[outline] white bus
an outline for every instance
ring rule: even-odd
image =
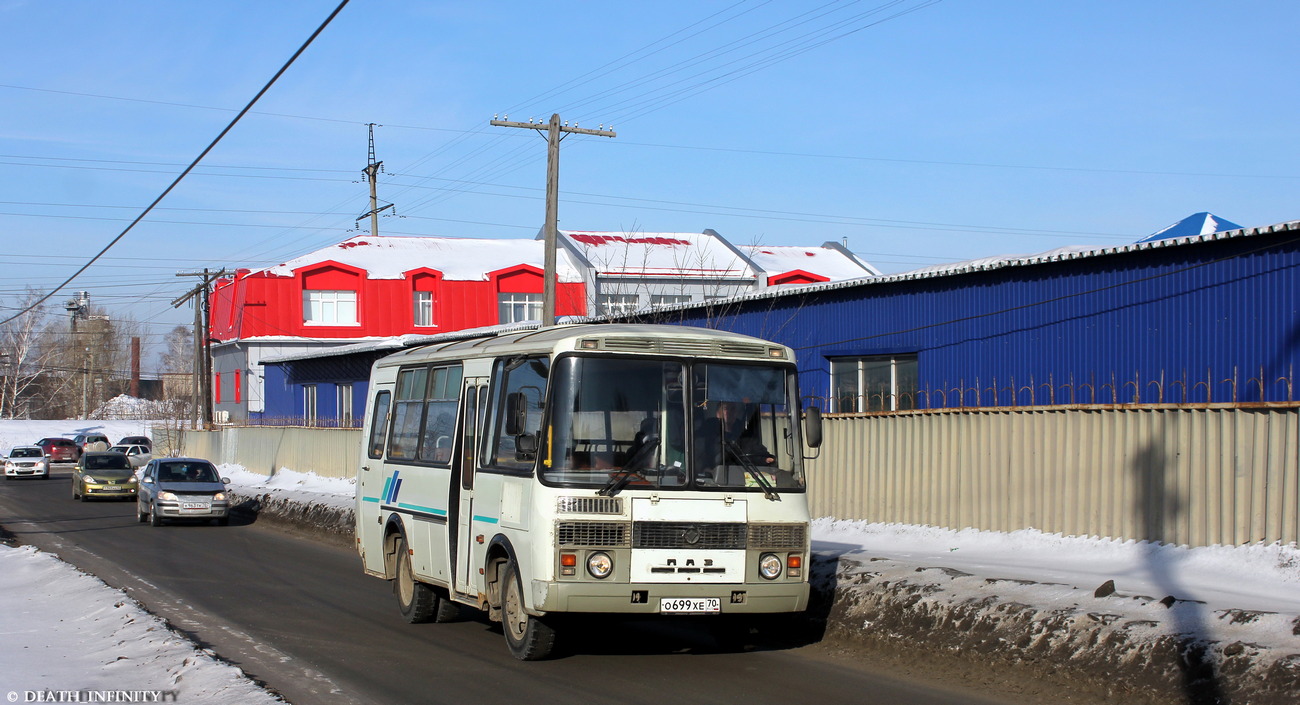
[[[523,660],[545,659],[555,643],[557,617],[567,613],[750,615],[803,611],[807,607],[810,536],[802,448],[820,444],[820,415],[808,409],[804,442],[793,352],[789,348],[754,338],[712,330],[656,325],[572,325],[441,343],[401,352],[376,361],[372,372],[357,489],[356,538],[366,573],[394,582],[401,613],[408,622],[446,621],[460,612],[456,603],[477,607],[501,623],[512,655]]]

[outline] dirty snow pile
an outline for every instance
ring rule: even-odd
[[[1136,625],[1148,625],[1154,634],[1180,634],[1205,642],[1244,642],[1270,651],[1276,659],[1300,653],[1300,549],[1296,545],[1264,544],[1191,548],[1141,541],[1065,536],[1032,530],[995,532],[967,529],[958,531],[913,525],[881,524],[820,518],[812,526],[814,552],[882,582],[927,585],[949,602],[975,604],[994,596],[1000,602],[1014,602],[1046,611],[1074,611]]]
[[[213,654],[170,630],[167,625],[121,592],[55,558],[30,547],[13,548],[0,544],[0,595],[4,595],[4,609],[0,610],[0,664],[0,697],[5,702],[196,702],[237,705],[284,702],[246,678],[238,668],[217,660]]]
[[[230,488],[243,495],[257,495],[270,494],[274,499],[308,505],[324,505],[341,509],[352,508],[355,502],[355,480],[351,478],[329,478],[310,473],[303,473],[284,468],[269,476],[247,470],[243,466],[234,464],[220,464],[218,468],[222,477],[231,480]]]
[[[90,413],[88,418],[95,419],[156,419],[185,418],[189,405],[179,400],[150,400],[133,397],[123,394],[108,400]]]

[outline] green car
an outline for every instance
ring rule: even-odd
[[[114,497],[128,499],[135,499],[138,485],[135,471],[126,455],[118,452],[85,452],[75,466],[72,477],[72,499],[85,501],[93,497]]]

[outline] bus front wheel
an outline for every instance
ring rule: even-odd
[[[548,657],[555,645],[556,631],[539,618],[528,614],[524,608],[522,585],[516,564],[512,560],[506,566],[503,578],[502,621],[505,638],[510,651],[515,658],[525,661],[541,660]]]

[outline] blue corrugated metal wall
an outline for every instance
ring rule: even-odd
[[[944,276],[785,295],[675,312],[673,323],[721,328],[781,342],[797,349],[805,395],[825,398],[830,392],[829,357],[917,353],[919,373],[918,408],[967,405],[1023,405],[1031,403],[1179,403],[1289,401],[1300,395],[1289,387],[1300,351],[1300,232],[1290,231]]]

